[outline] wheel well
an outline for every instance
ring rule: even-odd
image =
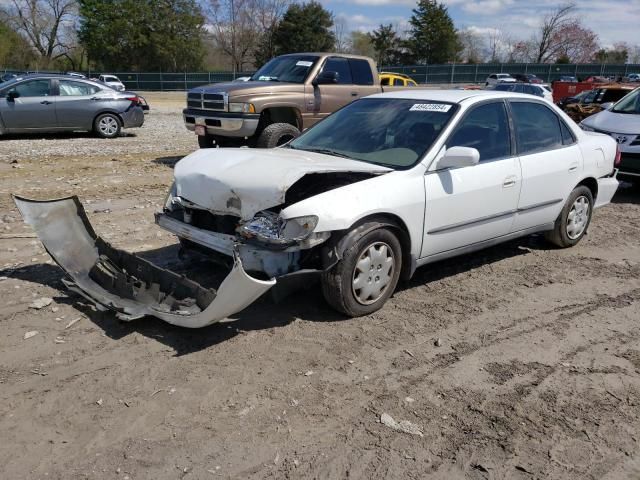
[[[261,121],[260,121],[262,129],[274,123],[287,123],[301,130],[302,130],[302,123],[300,114],[297,109],[290,107],[275,107],[273,108],[269,108],[263,111],[261,115]]]
[[[589,177],[590,178],[586,178],[580,182],[577,186],[581,186],[581,185],[585,186],[590,189],[594,200],[597,198],[598,188],[598,184],[596,179]]]
[[[397,236],[400,242],[402,250],[402,268],[400,276],[401,280],[407,280],[411,277],[412,271],[411,240],[408,228],[403,220],[396,215],[388,213],[378,213],[362,218],[349,229],[351,231],[359,226],[369,223],[378,223],[391,229]]]

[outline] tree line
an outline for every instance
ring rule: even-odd
[[[640,47],[621,42],[607,49],[601,47],[596,34],[581,22],[576,5],[571,2],[541,14],[538,27],[529,39],[515,38],[496,28],[456,27],[445,4],[436,0],[418,0],[405,30],[394,24],[383,24],[370,32],[350,31],[345,19],[336,16],[315,0],[304,2],[292,0],[8,0],[0,5],[0,67],[21,69],[168,71],[195,71],[203,69],[220,69],[241,72],[255,69],[276,55],[306,51],[331,51],[367,55],[375,58],[379,65],[504,62],[563,63],[640,63]]]

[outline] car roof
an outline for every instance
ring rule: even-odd
[[[406,90],[376,94],[365,98],[386,98],[407,99],[421,101],[432,101],[456,103],[463,103],[468,102],[473,103],[484,100],[492,99],[515,98],[520,98],[530,100],[536,97],[526,94],[521,94],[512,92],[489,90],[446,90],[424,89],[415,89],[411,90]]]

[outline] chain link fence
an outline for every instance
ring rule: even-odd
[[[530,64],[522,64],[465,64],[423,65],[383,67],[381,71],[407,74],[419,84],[483,84],[489,75],[495,73],[517,73],[534,74],[549,84],[563,76],[572,76],[582,80],[594,76],[605,77],[615,81],[632,73],[640,73],[640,64]],[[102,73],[118,76],[128,90],[183,91],[206,84],[232,81],[240,77],[252,76],[253,72],[192,72],[176,73],[154,72],[97,72],[87,71],[82,73],[91,79]],[[3,73],[25,73],[7,69]],[[62,73],[60,72],[38,72],[42,73]]]
[[[631,73],[640,73],[640,64],[534,64],[528,63],[514,64],[458,64],[436,65],[423,65],[388,67],[382,67],[381,71],[400,73],[408,75],[418,83],[425,84],[470,83],[483,84],[488,76],[495,73],[526,74],[534,74],[548,83],[558,80],[563,76],[572,76],[582,80],[595,76],[604,77],[614,80],[625,77]]]

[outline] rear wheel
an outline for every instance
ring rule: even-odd
[[[297,138],[301,134],[297,127],[287,123],[275,123],[267,126],[261,133],[256,144],[258,148],[274,148],[283,145],[293,139]]]
[[[325,299],[334,308],[352,317],[367,315],[380,309],[395,290],[398,282],[402,261],[402,252],[399,240],[391,231],[385,228],[379,228],[368,233],[357,239],[346,249],[342,258],[335,266],[328,271],[323,273],[322,282],[322,288]]]
[[[94,130],[96,134],[102,138],[114,138],[119,135],[121,130],[121,126],[120,119],[114,114],[108,113],[99,115],[94,122]]]
[[[566,248],[576,245],[586,233],[591,220],[593,209],[593,196],[591,190],[585,186],[579,186],[573,190],[560,214],[556,220],[554,228],[552,231],[546,233],[547,240],[561,248]]]

